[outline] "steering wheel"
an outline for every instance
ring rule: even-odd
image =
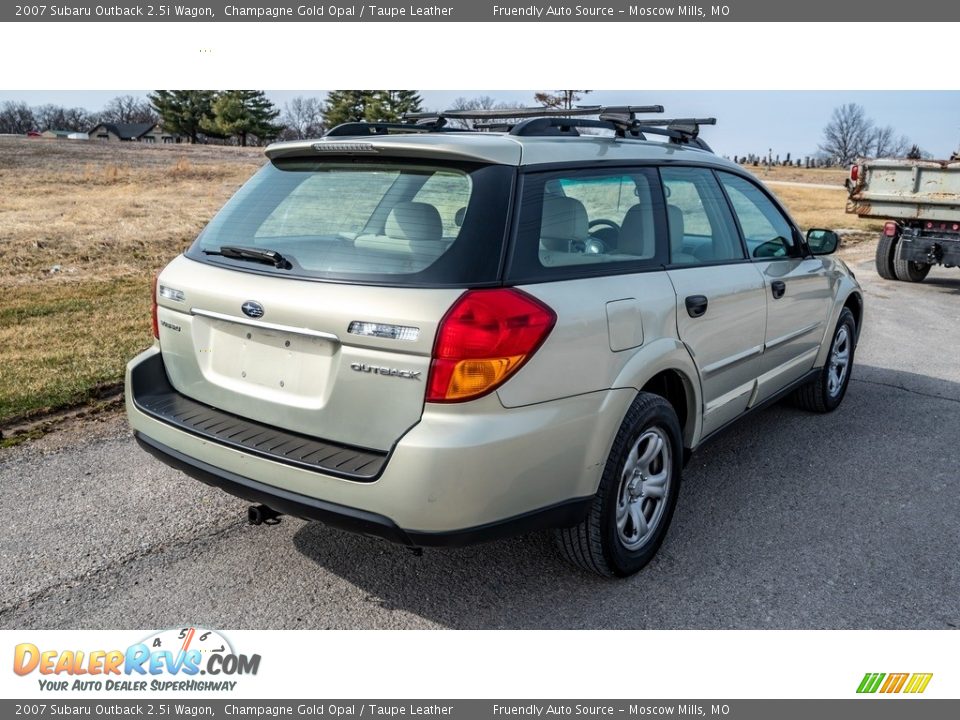
[[[606,227],[615,230],[618,234],[621,228],[619,224],[609,219],[603,218],[598,218],[590,221],[588,224],[588,229],[591,230],[591,235],[594,226]]]
[[[588,223],[589,240],[585,252],[589,254],[603,254],[616,247],[619,237],[621,228],[619,224],[609,219],[603,218],[597,218]]]

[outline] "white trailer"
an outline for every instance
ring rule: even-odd
[[[847,212],[866,218],[887,220],[877,248],[876,261],[877,271],[883,278],[914,282],[921,282],[934,264],[950,267],[960,266],[960,160],[938,161],[921,160],[863,159],[852,166],[847,186],[849,193]]]

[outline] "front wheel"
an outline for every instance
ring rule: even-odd
[[[634,574],[650,562],[663,542],[676,505],[680,485],[683,450],[680,425],[673,407],[661,396],[641,392],[631,406],[618,432],[604,469],[599,488],[586,518],[577,526],[556,530],[556,540],[561,553],[575,565],[601,575],[625,577]]]
[[[849,308],[843,308],[838,319],[826,363],[818,375],[812,380],[798,389],[794,396],[797,405],[806,410],[822,413],[830,412],[837,408],[843,400],[849,383],[854,357],[856,337],[856,323],[853,315]]]

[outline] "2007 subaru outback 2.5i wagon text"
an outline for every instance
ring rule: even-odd
[[[583,568],[607,575],[630,575],[648,563],[662,543],[677,501],[683,464],[692,449],[748,412],[791,392],[805,408],[824,413],[838,407],[847,388],[863,313],[861,289],[843,262],[829,258],[839,240],[831,230],[810,230],[805,237],[774,197],[739,167],[714,155],[699,137],[699,127],[713,119],[655,120],[637,118],[662,107],[581,108],[559,118],[541,110],[511,110],[512,120],[482,113],[487,129],[463,132],[446,126],[458,113],[440,113],[395,124],[357,123],[336,127],[320,140],[277,144],[266,149],[269,161],[219,212],[189,249],[160,272],[154,297],[154,345],[127,366],[127,412],[139,443],[162,461],[254,503],[252,521],[284,512],[417,547],[465,544],[538,528],[554,528],[563,553]]]

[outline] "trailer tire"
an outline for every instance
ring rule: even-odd
[[[931,265],[894,258],[893,262],[895,275],[898,280],[906,282],[922,282],[926,277],[931,269]]]
[[[877,246],[875,259],[876,269],[881,278],[889,280],[897,280],[893,265],[896,248],[896,238],[881,234]]]

